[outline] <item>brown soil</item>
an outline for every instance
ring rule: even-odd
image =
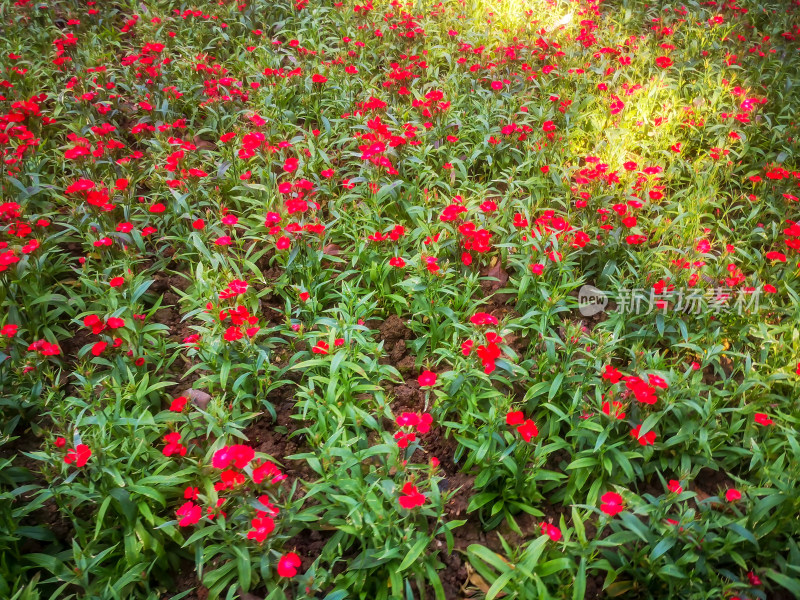
[[[415,358],[410,355],[406,342],[414,338],[413,333],[398,315],[392,315],[383,321],[368,321],[367,326],[378,331],[378,339],[383,342],[383,350],[384,354],[380,359],[380,364],[393,364],[404,377],[415,375]]]
[[[85,327],[73,325],[66,326],[70,332],[70,336],[64,339],[59,342],[63,358],[71,365],[78,361],[78,353],[81,349],[85,345],[99,341],[101,338],[92,334],[91,330]],[[88,358],[92,358],[90,354]]]
[[[12,435],[17,437],[6,444],[0,446],[0,459],[13,458],[13,466],[26,469],[29,473],[25,483],[33,483],[45,487],[47,483],[41,472],[42,463],[23,454],[35,452],[41,449],[42,440],[34,435],[30,430],[23,430],[20,425]],[[39,508],[22,519],[20,525],[27,526],[43,526],[51,531],[59,542],[68,544],[72,540],[73,526],[69,521],[59,510],[55,502],[51,498]],[[47,542],[31,539],[25,539],[20,549],[22,553],[33,553],[46,551]],[[36,491],[31,491],[19,497],[18,502],[29,502],[33,500]]]
[[[184,597],[184,600],[207,600],[208,596],[208,589],[203,586],[199,581],[193,564],[186,562],[182,566],[175,577],[175,586],[174,590],[175,594],[181,593],[193,588],[193,591],[188,595]]]
[[[270,398],[275,407],[277,418],[274,423],[268,416],[258,419],[245,429],[244,433],[256,451],[266,453],[282,465],[284,473],[289,477],[284,485],[291,487],[294,480],[314,481],[318,477],[305,460],[290,460],[285,457],[298,453],[306,452],[310,450],[301,436],[293,434],[302,427],[304,422],[291,418],[294,411],[294,401],[291,396],[292,390],[291,386],[284,386],[273,393]]]
[[[481,281],[481,290],[486,297],[490,296],[506,285],[510,276],[505,270],[499,260],[495,264],[486,266],[480,269],[480,276],[488,279]],[[494,302],[500,304],[505,304],[515,297],[511,294],[498,294],[493,297]]]
[[[173,288],[184,290],[188,287],[189,283],[185,277],[178,275],[169,275],[157,273],[148,291],[150,293],[162,296],[161,308],[155,314],[155,321],[168,326],[170,330],[168,336],[174,341],[181,343],[184,338],[194,333],[188,322],[183,322],[180,307],[180,298]]]
[[[315,560],[319,555],[326,544],[335,532],[331,530],[322,531],[318,530],[305,530],[287,541],[284,546],[285,552],[294,551],[302,558],[302,565],[301,569],[303,572],[310,568]]]
[[[690,483],[689,489],[697,493],[697,501],[702,501],[710,497],[718,497],[723,500],[726,490],[737,487],[735,483],[723,470],[716,471],[707,467],[703,467],[698,473],[694,481]],[[715,503],[714,506],[719,506]]]

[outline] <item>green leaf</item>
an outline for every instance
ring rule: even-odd
[[[625,511],[619,514],[619,518],[628,529],[637,535],[640,539],[646,543],[649,543],[649,538],[652,534],[645,524],[636,517],[633,513]]]
[[[573,600],[582,600],[585,598],[586,584],[586,558],[582,556],[577,574],[574,581],[573,594]]]
[[[674,546],[677,540],[674,538],[664,538],[654,547],[650,555],[650,560],[654,561],[660,557],[670,549]]]
[[[551,384],[548,395],[548,402],[553,400],[556,395],[560,389],[564,378],[564,373],[562,372],[557,375]]]
[[[727,528],[741,536],[741,537],[755,545],[758,549],[758,542],[754,536],[753,533],[746,529],[738,523],[728,523]]]
[[[236,560],[240,586],[244,592],[248,592],[251,585],[251,575],[252,571],[250,561],[249,551],[246,547],[240,546],[233,546],[233,549],[237,556]]]
[[[429,544],[430,542],[427,537],[421,536],[407,554],[399,566],[397,570],[401,572],[408,568],[422,553]]]
[[[493,600],[499,594],[514,575],[514,571],[510,570],[505,572],[496,579],[487,592],[485,596],[486,600]]]
[[[103,501],[95,517],[96,519],[96,525],[95,529],[94,538],[96,540],[99,538],[101,530],[103,529],[104,522],[104,516],[106,511],[111,503],[112,498],[109,494]]]
[[[496,569],[502,572],[510,568],[508,564],[497,554],[482,545],[474,544],[467,548],[468,557],[478,559],[492,566]],[[469,560],[476,566],[475,561]]]
[[[584,457],[576,460],[570,463],[566,468],[567,470],[571,470],[596,466],[600,463],[597,458],[588,457]]]
[[[791,592],[796,598],[800,598],[800,579],[796,577],[790,577],[784,574],[778,572],[772,569],[766,570],[766,576],[783,587]]]

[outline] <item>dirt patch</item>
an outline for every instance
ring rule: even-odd
[[[283,466],[283,471],[288,477],[286,484],[290,487],[295,480],[313,481],[318,477],[305,460],[290,460],[285,457],[298,453],[311,451],[302,436],[292,435],[303,426],[302,422],[291,418],[294,407],[294,399],[285,397],[271,398],[278,418],[273,422],[269,417],[261,418],[250,424],[243,432],[257,452],[262,452],[271,456]],[[277,392],[283,395],[291,393],[291,387],[284,386]]]
[[[445,594],[445,598],[451,599],[462,598],[461,590],[468,578],[468,573],[464,555],[456,550],[451,554],[447,554],[447,546],[445,541],[437,538],[434,542],[431,550],[439,550],[439,559],[444,563],[445,568],[438,572]]]
[[[204,587],[198,579],[194,564],[186,562],[181,567],[175,577],[175,594],[179,594],[188,590],[192,589],[193,591],[183,598],[185,600],[207,600],[209,594],[208,589]]]
[[[155,274],[153,282],[147,292],[162,296],[162,307],[155,313],[154,318],[157,323],[167,325],[170,329],[168,336],[176,342],[182,342],[184,338],[194,333],[186,322],[182,321],[182,316],[180,310],[180,298],[173,288],[177,288],[182,291],[188,288],[189,282],[185,276],[177,275]]]
[[[57,548],[69,547],[73,538],[74,530],[73,525],[59,509],[54,500],[50,499],[38,509],[25,517],[20,524],[24,526],[40,526],[50,530],[57,539]],[[26,539],[20,548],[23,554],[29,553],[47,552],[47,542],[31,539]],[[32,499],[26,497],[25,501]]]
[[[407,341],[414,339],[413,333],[399,316],[393,314],[383,321],[368,321],[367,326],[378,331],[378,338],[383,344],[384,355],[378,360],[382,364],[390,364],[395,366],[404,377],[409,377],[416,374],[415,359],[409,352]]]
[[[370,327],[379,331],[379,339],[385,342],[384,351],[390,351],[399,340],[408,340],[414,337],[412,331],[407,327],[402,319],[398,316],[393,314],[383,321],[376,325],[376,321],[371,321],[367,323]]]
[[[699,489],[710,495],[716,495],[720,493],[724,494],[725,490],[735,487],[735,482],[728,476],[726,472],[721,470],[716,471],[708,467],[703,467],[695,478],[694,485]]]
[[[389,395],[394,397],[391,406],[393,414],[397,416],[404,412],[423,412],[425,407],[425,394],[421,389],[418,382],[413,379],[409,379],[403,384],[395,386],[387,385],[386,390]]]
[[[604,594],[603,591],[604,578],[601,574],[596,576],[587,576],[586,587],[584,595],[584,600],[592,600],[602,598]]]
[[[697,497],[691,501],[696,507],[698,502],[701,502],[711,497],[715,497],[723,498],[726,490],[737,487],[735,483],[723,470],[716,471],[708,467],[703,467],[698,473],[695,479],[689,486],[690,490],[696,492]],[[715,503],[711,506],[718,507],[722,505]]]
[[[70,365],[74,365],[78,360],[78,353],[85,345],[96,342],[102,339],[98,336],[93,335],[90,329],[83,327],[79,327],[73,330],[69,325],[67,327],[71,335],[67,338],[60,340],[59,344],[65,361]]]
[[[331,537],[334,535],[335,531],[331,530],[312,530],[306,529],[287,541],[283,548],[285,552],[295,551],[301,558],[302,562],[302,566],[300,570],[304,572],[309,569]]]
[[[23,453],[31,453],[40,449],[42,444],[41,438],[35,436],[28,427],[28,422],[24,422],[17,425],[16,430],[9,435],[14,438],[0,446],[0,459],[7,459],[15,457],[13,462],[14,466],[26,468],[30,471],[33,478],[37,478],[39,471],[40,461],[27,457]],[[40,423],[40,426],[46,427],[52,425],[51,421],[47,418],[45,423]]]
[[[479,272],[482,278],[486,278],[480,282],[482,292],[487,297],[493,294],[506,285],[509,279],[509,275],[503,267],[498,258],[496,262],[481,268]],[[504,304],[511,301],[515,296],[512,294],[497,294],[491,299],[498,304]]]

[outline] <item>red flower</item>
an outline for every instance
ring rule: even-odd
[[[179,432],[171,432],[173,433],[166,434],[163,439],[167,443],[163,451],[164,456],[168,457],[178,453],[181,456],[185,456],[187,451],[187,447],[180,443],[181,436]]]
[[[92,453],[89,447],[84,444],[78,444],[75,449],[68,451],[64,459],[65,464],[75,464],[76,467],[82,467],[86,464]]]
[[[188,401],[188,398],[184,396],[181,396],[174,399],[171,404],[169,410],[173,412],[182,412]]]
[[[674,64],[670,58],[665,56],[660,57],[656,58],[655,62],[657,66],[663,69],[670,67]]]
[[[389,260],[389,262],[390,266],[398,268],[402,268],[405,267],[406,263],[405,262],[402,258],[398,257],[394,257]]]
[[[604,368],[605,370],[603,374],[602,373],[602,378],[608,380],[613,385],[620,381],[623,375],[614,367],[610,365],[606,365]]]
[[[522,424],[517,427],[518,432],[526,442],[530,442],[532,438],[538,436],[538,429],[533,420],[527,418]]]
[[[92,346],[91,353],[94,357],[99,357],[108,345],[108,343],[104,341],[99,341]]]
[[[97,315],[91,314],[84,318],[83,321],[84,326],[91,327],[94,334],[96,335],[100,333],[105,327],[105,325],[102,321]]]
[[[755,413],[754,417],[754,421],[758,424],[764,426],[768,426],[774,424],[774,421],[769,418],[767,414],[763,413]]]
[[[237,469],[242,469],[252,461],[255,455],[254,450],[248,446],[242,445],[234,445],[232,446],[226,446],[216,451],[212,458],[212,467],[219,469],[225,469],[232,461]]]
[[[416,427],[418,432],[422,434],[426,433],[430,430],[433,420],[432,416],[428,413],[423,413],[419,418],[419,423]]]
[[[420,493],[417,487],[410,482],[407,482],[402,489],[402,494],[399,498],[399,502],[402,507],[410,510],[418,506],[423,506],[426,499],[424,495]]]
[[[112,287],[119,287],[123,285],[125,281],[123,277],[114,277],[109,281],[109,285]]]
[[[261,464],[259,464],[252,470],[252,476],[254,483],[258,484],[262,483],[265,479],[269,478],[268,483],[273,484],[279,483],[287,478],[287,476],[281,472],[279,468],[269,461],[266,461]],[[265,503],[263,499],[261,503]],[[277,514],[277,510],[276,508],[275,514]]]
[[[524,422],[524,415],[522,411],[512,411],[506,414],[506,421],[507,425],[512,426],[519,425]]]
[[[421,373],[418,378],[418,382],[421,387],[430,387],[435,385],[437,378],[437,374],[431,371],[426,370]]]
[[[746,574],[749,581],[751,585],[756,586],[760,586],[762,583],[759,577],[751,570]]]
[[[659,388],[663,389],[667,389],[668,385],[664,379],[659,376],[652,374],[648,374],[648,381],[650,385]]]
[[[324,83],[328,81],[328,78],[320,74],[314,74],[312,77],[312,82],[315,83],[320,83],[320,84]]]
[[[772,260],[782,262],[784,263],[787,262],[787,258],[785,254],[781,252],[776,251],[772,251],[765,254],[767,260]]]
[[[626,243],[630,245],[640,245],[647,241],[647,237],[643,235],[630,235],[625,237]]]
[[[647,433],[642,436],[639,435],[641,429],[641,425],[640,425],[632,429],[631,436],[635,438],[642,446],[651,445],[653,444],[656,438],[656,433],[652,431],[648,431]]]
[[[497,325],[498,321],[497,318],[490,314],[481,312],[478,312],[472,316],[470,320],[472,324],[481,325]]]
[[[267,516],[260,518],[254,518],[251,522],[252,530],[247,533],[247,538],[255,540],[260,543],[264,541],[275,529],[275,524],[273,519]]]
[[[622,496],[614,492],[608,492],[601,497],[601,511],[608,515],[613,516],[623,511],[624,509],[624,502]]]
[[[562,538],[562,532],[555,526],[544,522],[540,524],[541,534],[549,536],[552,541],[557,542]]]
[[[107,326],[112,329],[115,329],[119,328],[124,327],[125,324],[124,319],[117,317],[110,317],[107,321]]]
[[[182,517],[179,522],[179,526],[185,527],[196,524],[202,516],[202,511],[201,507],[196,505],[192,502],[188,501],[181,506],[176,512],[178,517]]]
[[[683,489],[680,484],[681,483],[677,480],[670,480],[668,483],[668,489],[672,492],[676,494],[678,494],[682,493]]]
[[[733,502],[737,501],[742,497],[741,493],[737,490],[732,488],[727,490],[725,494],[725,499],[729,502]]]
[[[395,432],[394,439],[397,441],[398,447],[403,449],[407,448],[409,443],[413,443],[416,439],[416,434],[412,433],[405,433],[401,431]]]
[[[301,565],[301,559],[296,553],[290,552],[280,558],[277,567],[278,575],[282,577],[294,577],[297,573],[298,569]]]
[[[658,400],[655,394],[655,389],[637,377],[625,377],[626,387],[633,393],[639,402],[652,405]]]
[[[501,356],[501,351],[498,345],[493,342],[489,342],[486,346],[482,345],[478,346],[476,352],[483,365],[485,374],[490,374],[496,369],[496,359]]]
[[[608,416],[611,416],[611,409],[614,408],[614,417],[619,420],[625,419],[626,414],[623,410],[623,405],[620,401],[615,401],[611,402],[605,401],[602,405],[602,412]]]
[[[311,349],[314,354],[320,354],[327,355],[329,352],[329,344],[321,340]]]

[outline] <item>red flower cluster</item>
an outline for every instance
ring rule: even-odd
[[[402,489],[402,494],[399,498],[399,504],[404,508],[410,510],[416,507],[420,507],[425,504],[426,498],[412,482],[406,482]]]
[[[73,464],[77,467],[84,467],[92,455],[91,449],[85,444],[78,444],[75,448],[68,450],[64,458],[64,462],[67,464]]]
[[[408,412],[403,412],[396,420],[397,426],[406,431],[399,431],[395,433],[394,438],[397,442],[400,448],[407,448],[409,443],[416,442],[416,433],[422,434],[428,433],[433,421],[432,416],[428,413],[421,414]]]
[[[538,436],[538,429],[533,420],[529,419],[525,419],[522,411],[511,411],[506,416],[506,424],[510,426],[516,426],[518,432],[526,442],[530,442],[532,438]]]

